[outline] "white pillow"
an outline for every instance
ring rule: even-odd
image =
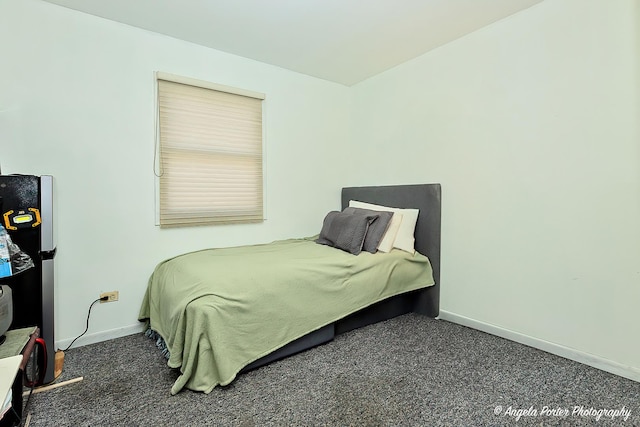
[[[393,238],[392,247],[408,252],[412,254],[415,252],[414,243],[415,243],[414,234],[419,211],[418,209],[403,209],[378,205],[352,200],[349,203],[349,207],[353,207],[373,210],[394,212],[390,225],[378,249],[383,252],[389,252],[390,249],[385,251],[380,247],[384,242],[386,245],[384,249],[388,248],[388,242],[385,242],[388,233],[390,239]],[[395,236],[392,235],[393,231],[394,221],[400,220],[396,228]],[[395,214],[399,214],[397,219]]]

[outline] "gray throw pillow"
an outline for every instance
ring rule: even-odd
[[[366,209],[350,207],[346,207],[343,211],[345,213],[357,215],[378,215],[379,217],[370,225],[364,240],[363,250],[372,253],[376,253],[381,240],[388,228],[393,216],[393,212],[378,211]]]
[[[359,254],[362,250],[366,234],[371,223],[377,220],[378,215],[354,215],[336,211],[332,211],[327,214],[323,222],[323,226],[318,239],[316,241],[317,243],[331,246],[348,252],[355,255]]]

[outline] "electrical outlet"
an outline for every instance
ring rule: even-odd
[[[117,291],[112,291],[110,292],[105,292],[100,294],[101,302],[100,300],[101,303],[112,302],[118,301],[119,297],[119,292]],[[107,297],[106,301],[101,299],[104,298]]]

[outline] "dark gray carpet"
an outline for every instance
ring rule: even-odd
[[[140,334],[69,350],[66,355],[64,372],[58,382],[84,375],[84,381],[33,395],[27,409],[31,414],[30,426],[411,426],[589,425],[606,426],[640,426],[640,383],[626,379],[525,346],[458,325],[411,314],[345,334],[327,344],[239,376],[230,386],[215,389],[208,395],[185,390],[175,397],[170,395],[170,387],[178,374],[167,367],[153,341]],[[632,411],[626,420],[603,411],[623,409]],[[517,410],[529,412],[518,418]],[[584,411],[573,414],[576,407]]]

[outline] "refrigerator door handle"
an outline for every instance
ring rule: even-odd
[[[52,250],[40,251],[39,252],[40,256],[42,260],[49,260],[54,258],[57,250],[57,248],[53,248]]]

